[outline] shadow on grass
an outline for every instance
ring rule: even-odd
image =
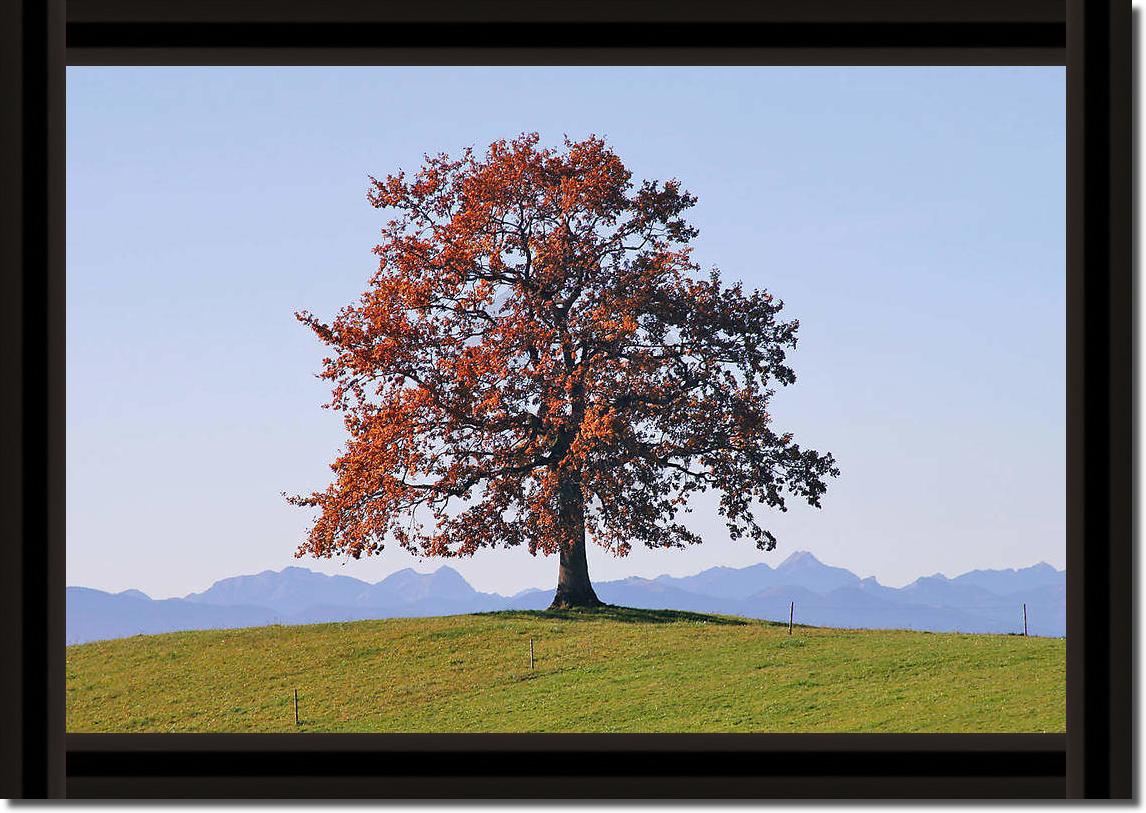
[[[504,611],[493,614],[509,618],[522,619],[549,620],[556,619],[575,621],[607,620],[627,623],[650,624],[681,623],[704,623],[718,625],[746,625],[751,622],[739,618],[668,609],[662,610],[631,608],[609,605],[596,608],[525,611]]]

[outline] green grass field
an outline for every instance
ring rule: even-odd
[[[71,646],[67,652],[67,729],[72,732],[1059,732],[1065,729],[1065,641],[1058,639],[887,631],[853,631],[798,627],[790,638],[786,626],[752,620],[678,612],[609,608],[585,612],[520,612],[166,634]],[[301,724],[294,725],[293,692],[298,688]],[[529,638],[534,640],[536,668],[530,669]]]

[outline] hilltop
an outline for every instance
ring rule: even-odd
[[[797,628],[790,638],[785,625],[733,617],[609,607],[597,611],[522,612],[176,633],[70,646],[67,651],[67,728],[69,732],[876,732],[1063,731],[1065,724],[1065,641],[1008,636]],[[301,725],[294,724],[293,693],[298,689]],[[536,661],[530,668],[529,641],[533,639]]]
[[[941,574],[923,577],[902,588],[886,587],[873,578],[862,579],[847,569],[824,564],[809,552],[799,551],[774,568],[764,563],[742,568],[714,567],[688,577],[631,578],[595,584],[600,599],[616,606],[723,614],[770,620],[787,620],[790,602],[795,602],[797,619],[803,623],[835,627],[1000,633],[1022,632],[1022,604],[1028,604],[1029,630],[1033,636],[1065,635],[1065,573],[1043,562],[1023,569],[973,571],[950,579]],[[80,587],[67,588],[67,642],[72,643],[181,630],[314,623],[400,617],[436,616],[505,610],[540,610],[550,605],[553,590],[525,590],[511,597],[477,591],[455,570],[447,566],[426,574],[405,568],[374,584],[347,576],[331,576],[296,567],[222,579],[205,590],[179,598],[155,600],[135,589],[116,594]]]

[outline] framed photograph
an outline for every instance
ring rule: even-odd
[[[0,792],[17,798],[1131,798],[1131,471],[1130,6],[1098,0],[863,2],[488,4],[233,3],[25,0],[5,6],[4,137],[3,331],[6,548],[0,615],[11,655],[0,669]]]

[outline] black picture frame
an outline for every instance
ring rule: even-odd
[[[5,388],[0,428],[0,509],[6,519],[0,585],[0,620],[6,656],[0,664],[0,795],[13,798],[253,797],[562,798],[1128,798],[1132,796],[1132,376],[1130,3],[1099,0],[769,0],[760,3],[621,0],[370,3],[353,0],[233,0],[227,3],[158,0],[32,0],[0,3],[2,176],[0,357]],[[1067,730],[1065,735],[87,735],[66,735],[64,708],[64,310],[64,77],[66,64],[1065,64],[1067,68]]]

